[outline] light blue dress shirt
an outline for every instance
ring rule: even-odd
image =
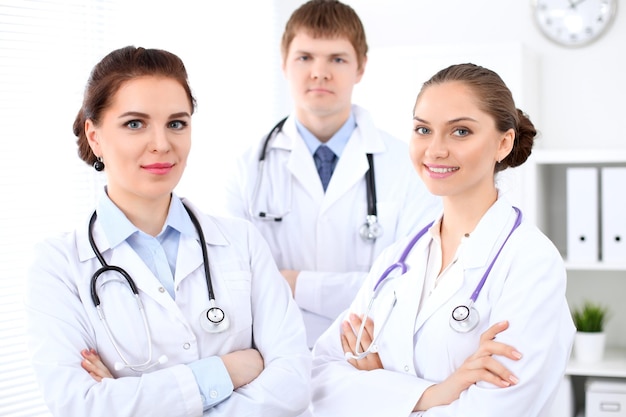
[[[197,239],[198,234],[179,197],[174,194],[172,196],[168,215],[162,230],[156,237],[151,236],[138,229],[110,199],[106,193],[98,203],[98,217],[111,248],[114,248],[126,240],[152,272],[159,280],[171,296],[175,299],[174,283],[175,269],[179,243],[181,234],[192,237]],[[220,357],[212,356],[187,364],[194,374],[202,398],[204,410],[211,408],[229,397],[232,393],[234,388],[229,374]]]
[[[298,132],[303,139],[307,147],[311,153],[313,155],[319,146],[323,144],[329,147],[335,154],[337,158],[333,167],[334,168],[350,138],[357,126],[354,114],[351,111],[349,118],[335,134],[325,143],[323,143],[296,119],[295,121]]]

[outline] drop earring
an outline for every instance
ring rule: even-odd
[[[97,157],[97,159],[94,163],[93,166],[96,171],[100,172],[104,170],[105,166],[104,162],[103,162],[101,157]]]

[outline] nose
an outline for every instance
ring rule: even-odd
[[[322,79],[326,80],[330,79],[330,72],[328,64],[325,61],[318,60],[312,65],[311,76],[314,79]]]
[[[445,140],[441,135],[433,135],[426,149],[426,156],[433,159],[440,159],[448,157],[448,151]]]
[[[153,131],[152,139],[150,144],[152,152],[168,152],[171,148],[170,140],[168,134],[167,129],[163,128],[163,129],[158,128]]]

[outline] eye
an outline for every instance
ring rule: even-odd
[[[307,61],[311,58],[307,55],[302,55],[297,58],[298,61]]]
[[[178,120],[173,120],[168,123],[168,127],[175,130],[181,130],[188,126],[188,124],[186,121]]]
[[[333,60],[334,63],[342,63],[346,62],[345,59],[344,59],[340,57],[334,57]]]
[[[453,133],[456,136],[465,137],[463,136],[468,136],[471,132],[469,129],[463,128],[456,128]]]
[[[418,126],[414,128],[415,133],[419,135],[426,135],[430,133],[432,131],[426,127],[422,126]]]
[[[142,128],[144,125],[142,121],[138,120],[131,120],[127,122],[124,125],[134,130]]]

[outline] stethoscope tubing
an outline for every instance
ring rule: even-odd
[[[126,367],[138,372],[145,371],[168,360],[164,354],[158,361],[152,362],[153,350],[152,338],[144,306],[139,295],[138,288],[128,272],[118,266],[108,264],[98,249],[93,236],[93,229],[97,216],[95,210],[90,219],[88,229],[88,240],[93,251],[101,266],[92,276],[90,283],[91,298],[101,321],[114,349],[125,364],[115,365],[116,370]],[[121,350],[118,343],[111,330],[102,308],[100,299],[97,292],[97,280],[103,273],[110,271],[116,272],[123,276],[130,288],[136,301],[144,326],[148,348],[148,358],[145,362],[138,364],[131,364]],[[215,305],[215,298],[210,271],[206,241],[199,220],[187,206],[183,204],[198,234],[202,251],[204,269],[210,306],[209,310],[219,310],[222,319],[213,320],[207,315],[207,319],[215,328],[211,327],[206,331],[213,332],[224,331],[228,325],[223,310]]]
[[[367,152],[368,168],[365,175],[366,187],[366,196],[367,210],[366,221],[359,232],[363,239],[374,241],[382,234],[382,227],[378,224],[377,205],[377,195],[375,181],[375,171],[373,154]],[[283,217],[291,211],[290,209],[284,213],[279,215],[261,211],[255,213],[254,208],[256,205],[264,171],[264,167],[268,153],[268,149],[271,139],[280,133],[288,117],[285,117],[276,124],[265,137],[258,159],[257,177],[252,194],[251,203],[248,211],[251,217],[256,217],[267,220],[272,220],[278,222],[282,221]]]
[[[467,304],[458,306],[453,309],[451,316],[451,328],[458,332],[467,332],[473,329],[479,322],[478,312],[473,306],[477,299],[495,263],[504,247],[513,233],[520,225],[522,221],[522,214],[519,208],[512,206],[516,213],[516,219],[514,224],[484,273],[472,294]],[[431,227],[435,223],[433,221],[420,230],[409,242],[403,251],[398,261],[389,266],[381,275],[373,287],[373,293],[368,304],[366,315],[371,311],[373,303],[378,294],[380,289],[387,279],[392,271],[399,267],[404,275],[408,269],[406,259],[413,248],[416,244]],[[362,352],[359,352],[359,347],[364,329],[365,316],[357,334],[357,339],[356,348],[354,353],[346,352],[346,359],[362,359],[368,354],[377,350],[377,347],[369,348]],[[388,313],[378,334],[383,331],[384,325],[389,319],[390,313]],[[476,317],[470,325],[470,319],[473,313]],[[457,314],[462,309],[466,314]],[[452,322],[458,323],[457,327],[452,326]],[[394,300],[392,307],[393,308],[398,300]],[[378,336],[377,336],[370,346],[373,345]]]

